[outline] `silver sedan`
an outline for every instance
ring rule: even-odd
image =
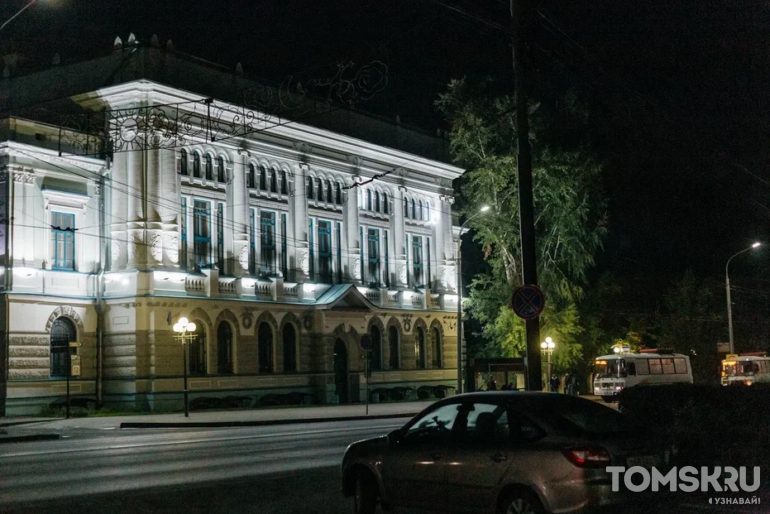
[[[622,414],[589,400],[559,394],[507,392],[461,394],[435,403],[401,428],[383,437],[357,442],[348,447],[342,462],[342,490],[345,495],[354,497],[355,514],[373,514],[380,503],[384,508],[403,507],[445,512],[480,512],[493,514],[556,513],[571,512],[628,501],[628,494],[612,491],[607,466],[647,462],[661,466],[668,458],[661,448],[632,434]]]

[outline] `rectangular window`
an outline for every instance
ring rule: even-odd
[[[187,198],[183,196],[182,201],[181,220],[181,253],[180,260],[182,268],[186,269],[188,264],[187,261],[187,257],[188,247],[187,242],[188,238],[187,231]]]
[[[377,229],[369,228],[367,237],[368,243],[368,282],[373,283],[379,286],[380,282],[380,249],[379,230]]]
[[[311,280],[314,280],[314,242],[313,219],[311,218],[308,219],[309,227],[308,233],[309,243],[309,275],[311,278]]]
[[[318,241],[319,263],[319,281],[326,283],[332,283],[332,247],[331,222],[318,220]]]
[[[224,203],[218,203],[217,208],[217,266],[221,273],[225,275],[224,229]]]
[[[414,284],[417,286],[423,285],[423,265],[422,242],[421,236],[412,236],[412,256],[413,274]]]
[[[675,372],[673,359],[668,358],[666,359],[661,359],[662,367],[664,375],[665,374],[674,374]]]
[[[336,262],[337,282],[338,284],[342,283],[342,273],[341,250],[341,223],[336,221],[336,256],[337,264]]]
[[[426,279],[427,287],[430,288],[432,287],[431,259],[431,241],[429,237],[426,240],[427,262],[427,274]]]
[[[275,212],[260,212],[260,235],[261,245],[260,249],[261,255],[261,263],[260,270],[269,275],[274,273],[275,265],[276,244],[275,233]]]
[[[284,278],[288,278],[288,249],[287,218],[287,214],[282,212],[281,217],[281,233],[282,237],[281,246],[281,270]]]
[[[53,268],[63,270],[74,270],[74,263],[75,223],[75,214],[53,212],[51,225],[52,229],[51,238],[53,248],[51,253],[52,257]]]
[[[360,254],[360,270],[359,270],[361,277],[362,282],[365,282],[364,259],[364,231],[363,227],[360,227],[359,235],[360,239],[359,238]]]
[[[650,373],[652,375],[659,375],[663,373],[662,369],[661,360],[662,359],[649,359],[649,363]]]
[[[385,277],[384,282],[386,287],[390,287],[389,258],[388,233],[386,229],[383,233],[384,239],[384,253],[385,273]]]
[[[648,375],[650,374],[650,370],[648,361],[645,359],[641,359],[636,361],[636,369],[637,375]]]
[[[674,361],[675,372],[678,374],[686,374],[687,372],[687,366],[686,359],[682,358],[675,358]]]
[[[205,201],[194,200],[194,254],[195,264],[198,269],[202,269],[208,267],[210,263],[211,241],[211,210],[210,203]]]
[[[249,274],[255,277],[256,273],[256,213],[254,209],[250,209],[250,222],[249,231],[250,235],[249,240]]]

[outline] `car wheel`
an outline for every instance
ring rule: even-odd
[[[539,500],[532,494],[527,491],[522,490],[510,493],[505,496],[503,501],[499,510],[499,514],[546,514]]]
[[[367,473],[359,472],[356,477],[354,496],[354,514],[374,514],[376,509],[377,499],[377,488],[373,478]]]

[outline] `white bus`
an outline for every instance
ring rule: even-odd
[[[596,358],[594,369],[594,394],[601,397],[607,402],[616,401],[616,397],[623,389],[637,385],[663,385],[675,383],[692,383],[693,381],[689,357],[682,354],[668,353],[661,350],[654,353],[617,353]]]
[[[754,353],[752,354],[728,355],[726,359],[722,361],[721,379],[722,385],[750,385],[757,382],[770,382],[770,358],[763,353]]]

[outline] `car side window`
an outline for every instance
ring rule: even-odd
[[[408,442],[433,441],[447,439],[451,436],[456,421],[460,413],[461,404],[454,403],[442,406],[429,412],[410,426],[403,439]]]
[[[536,440],[544,436],[545,432],[536,424],[524,414],[514,411],[509,411],[510,439],[515,442],[528,442]]]
[[[463,434],[463,440],[467,442],[506,442],[510,440],[510,435],[508,419],[508,413],[506,407],[487,403],[474,403],[469,409],[465,430]]]

